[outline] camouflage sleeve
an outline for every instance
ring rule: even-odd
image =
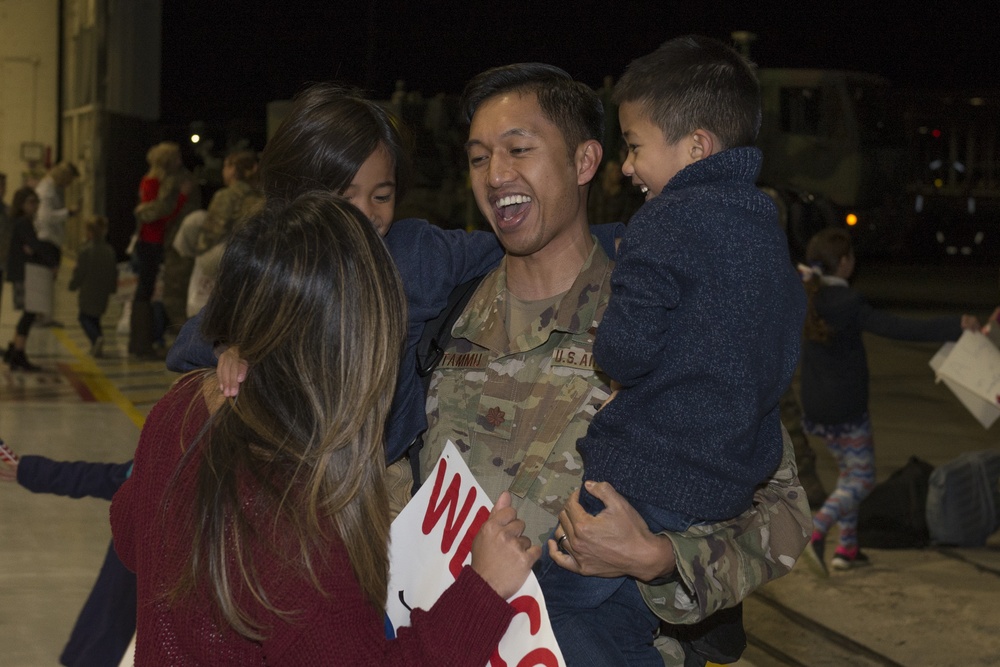
[[[806,545],[811,531],[811,516],[806,497],[799,483],[792,443],[783,427],[783,456],[781,464],[771,479],[755,493],[752,509],[734,519],[716,524],[694,526],[682,533],[663,533],[672,543],[677,561],[675,581],[655,586],[640,584],[639,588],[648,606],[663,620],[677,624],[695,623],[722,608],[735,605],[760,586],[789,572]]]
[[[391,518],[394,519],[410,500],[412,486],[414,481],[409,457],[405,456],[387,467],[385,479]]]
[[[135,208],[134,213],[137,221],[141,223],[149,223],[169,216],[177,211],[180,193],[181,179],[173,176],[167,176],[161,182],[156,199],[148,202],[141,203]]]
[[[200,255],[212,248],[224,238],[229,228],[229,221],[236,217],[242,199],[230,188],[224,188],[214,193],[207,210],[207,216],[200,229],[196,246],[196,254]]]

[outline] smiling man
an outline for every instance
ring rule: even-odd
[[[609,300],[612,262],[590,234],[586,208],[589,186],[602,158],[603,111],[595,92],[557,68],[540,64],[523,64],[492,69],[474,78],[466,88],[462,106],[470,123],[467,151],[475,200],[507,252],[500,266],[485,278],[452,329],[453,338],[433,376],[428,397],[428,429],[421,458],[423,476],[431,471],[447,439],[455,442],[482,487],[495,500],[503,490],[510,490],[529,537],[543,544],[561,517],[568,534],[561,545],[569,555],[560,564],[585,575],[630,576],[641,582],[639,600],[667,622],[689,623],[736,603],[759,585],[788,571],[805,543],[809,512],[797,481],[789,442],[779,471],[755,496],[755,509],[731,521],[699,527],[685,533],[653,534],[625,499],[604,483],[590,489],[608,507],[596,517],[583,512],[573,494],[581,484],[582,465],[575,445],[610,392],[607,377],[594,365],[592,351],[596,330]],[[572,638],[559,637],[569,664],[625,664],[629,660],[618,653],[577,655]],[[658,645],[668,665],[683,665],[685,648],[676,639],[662,634]],[[587,642],[612,650],[614,627],[606,627],[608,636]]]

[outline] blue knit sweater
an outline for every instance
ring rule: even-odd
[[[400,274],[407,300],[408,328],[407,339],[386,434],[387,459],[390,463],[401,457],[426,428],[425,398],[422,383],[417,373],[415,351],[425,324],[441,313],[453,288],[475,277],[483,275],[498,264],[504,253],[494,234],[487,232],[467,233],[463,230],[445,230],[421,219],[409,218],[394,222],[384,240]],[[170,370],[182,372],[216,365],[212,344],[200,335],[201,311],[181,329],[167,357],[167,366]]]
[[[754,186],[762,159],[759,149],[744,147],[727,150],[690,165],[673,177],[659,196],[646,203],[629,222],[611,279],[612,297],[597,334],[595,357],[602,370],[623,385],[620,394],[595,416],[586,436],[577,443],[585,464],[585,479],[608,481],[629,498],[706,521],[733,517],[750,507],[754,488],[773,472],[781,459],[782,441],[778,402],[796,369],[806,300],[801,281],[791,262],[773,202]]]

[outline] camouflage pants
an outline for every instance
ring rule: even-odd
[[[788,432],[793,444],[800,482],[805,490],[811,507],[817,508],[822,506],[826,499],[827,494],[816,473],[816,455],[810,444],[802,426],[803,413],[797,397],[792,387],[789,387],[782,396],[780,402],[781,421]]]

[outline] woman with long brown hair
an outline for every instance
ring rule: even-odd
[[[405,302],[397,273],[376,230],[360,211],[332,194],[312,193],[264,209],[236,230],[222,259],[219,281],[204,313],[203,332],[214,341],[237,346],[250,367],[237,400],[223,398],[213,369],[185,375],[150,413],[136,453],[134,473],[112,501],[111,520],[116,548],[124,563],[138,575],[137,664],[341,665],[350,664],[485,665],[515,612],[504,600],[519,589],[541,551],[531,545],[505,494],[473,543],[472,562],[430,610],[414,612],[412,625],[391,642],[384,637],[383,612],[387,589],[389,512],[385,488],[384,424],[391,404],[405,333]]]

